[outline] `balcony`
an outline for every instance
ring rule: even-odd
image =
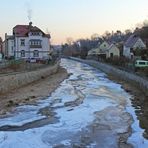
[[[42,48],[42,45],[30,45],[30,48]]]

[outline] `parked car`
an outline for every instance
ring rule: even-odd
[[[144,68],[148,68],[148,61],[144,60],[136,60],[134,65],[135,69],[136,72],[138,69]]]
[[[36,63],[36,59],[34,58],[28,58],[26,61],[26,62],[31,63]]]
[[[135,67],[139,67],[140,68],[144,67],[148,67],[148,61],[144,60],[136,60],[135,65]]]

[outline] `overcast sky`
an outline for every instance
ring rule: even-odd
[[[145,20],[148,19],[148,0],[1,0],[0,7],[0,36],[4,37],[5,32],[12,34],[12,29],[15,25],[20,24],[28,24],[30,18],[33,23],[33,25],[37,26],[46,32],[50,32],[52,37],[52,42],[55,44],[59,43],[63,43],[67,37],[71,37],[74,39],[85,38],[89,38],[92,34],[97,33],[101,35],[107,30],[111,32],[111,31],[120,30],[122,31],[129,28],[134,28],[136,24]],[[28,19],[28,13],[31,14]]]

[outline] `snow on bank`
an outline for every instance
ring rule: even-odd
[[[137,115],[136,117],[134,106],[133,108],[130,101],[129,104],[126,109],[128,113],[129,112],[131,114],[134,120],[134,123],[132,125],[132,134],[130,138],[129,136],[128,143],[132,144],[135,148],[148,148],[148,140],[143,137],[143,135],[144,129],[140,128],[139,121],[137,118]]]

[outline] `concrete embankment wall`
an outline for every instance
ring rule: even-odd
[[[17,74],[13,74],[2,76],[0,76],[0,94],[2,94],[10,91],[14,89],[16,89],[22,86],[24,86],[28,84],[36,81],[39,80],[44,77],[44,78],[49,76],[57,72],[59,67],[59,63],[58,61],[55,65],[51,66],[49,66],[45,68],[38,69],[34,71],[18,73]]]
[[[119,69],[107,64],[102,63],[97,61],[89,60],[84,60],[76,58],[69,58],[80,62],[81,62],[85,63],[89,65],[99,69],[107,74],[113,75],[114,76],[120,79],[130,83],[137,86],[138,87],[147,95],[148,95],[148,80],[145,79],[132,73],[127,72]]]

